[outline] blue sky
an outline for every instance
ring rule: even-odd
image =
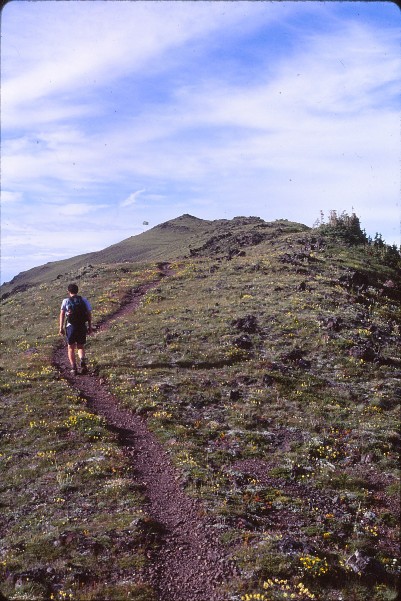
[[[102,248],[187,212],[203,219],[231,218],[238,215],[256,215],[268,221],[284,218],[312,226],[322,211],[356,212],[369,235],[380,232],[388,243],[400,244],[400,62],[401,12],[393,2],[383,2],[125,1],[22,1],[8,3],[2,11],[1,83],[2,169],[2,282],[34,266]]]

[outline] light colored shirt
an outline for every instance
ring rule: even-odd
[[[67,304],[70,299],[70,297],[63,299],[61,306],[61,311],[67,311]],[[92,308],[89,302],[85,297],[81,297],[85,304],[88,311],[92,311]]]

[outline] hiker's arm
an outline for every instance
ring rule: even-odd
[[[88,311],[87,315],[88,329],[88,333],[91,333],[92,331],[92,312],[90,311]]]
[[[64,328],[65,314],[65,310],[62,309],[60,312],[59,321],[59,333],[60,335],[64,335],[65,331]]]

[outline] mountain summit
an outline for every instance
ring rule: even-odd
[[[126,262],[166,261],[176,259],[190,254],[207,252],[208,248],[216,250],[216,246],[220,246],[223,250],[231,243],[235,244],[236,238],[247,237],[247,241],[243,239],[242,244],[252,244],[266,236],[252,237],[251,232],[277,231],[277,228],[305,230],[306,226],[285,221],[267,222],[258,217],[236,217],[231,220],[204,220],[188,214],[183,215],[158,225],[142,233],[125,239],[102,250],[80,255],[67,259],[48,263],[20,273],[9,282],[1,286],[2,293],[7,294],[23,290],[32,285],[39,284],[64,277],[77,277],[79,271],[90,265],[108,264]]]

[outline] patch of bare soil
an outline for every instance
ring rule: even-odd
[[[178,472],[174,469],[168,456],[160,444],[147,428],[145,421],[135,414],[121,407],[117,398],[110,393],[100,379],[92,374],[73,376],[70,372],[65,345],[60,345],[54,352],[53,361],[65,379],[87,400],[89,409],[104,417],[109,426],[118,433],[119,440],[133,466],[134,476],[143,489],[147,498],[147,512],[156,524],[157,535],[155,548],[152,552],[145,576],[157,592],[159,601],[222,601],[227,597],[221,592],[225,582],[235,574],[235,568],[227,558],[216,540],[215,531],[205,515],[202,505],[185,494]],[[98,329],[106,329],[111,321],[135,310],[144,294],[151,289],[160,285],[160,279],[133,290],[131,295],[111,318],[99,325]],[[170,272],[167,263],[160,266],[162,275],[168,276]]]

